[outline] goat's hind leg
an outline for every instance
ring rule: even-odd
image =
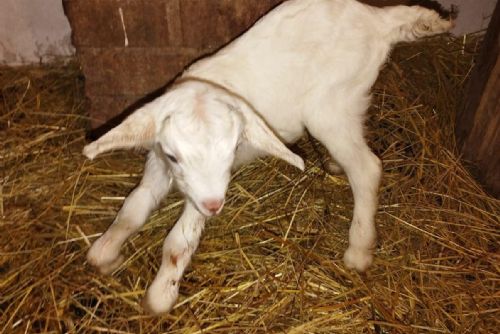
[[[356,118],[349,115],[344,118],[337,118],[334,123],[322,118],[309,124],[308,128],[312,135],[324,144],[334,158],[346,173],[352,189],[354,198],[354,212],[349,234],[349,246],[344,255],[344,261],[347,267],[362,271],[366,270],[371,264],[373,260],[373,252],[376,242],[376,231],[374,219],[377,208],[377,195],[381,174],[381,162],[371,151],[363,138],[362,117]]]
[[[342,160],[343,165],[349,180],[354,196],[354,209],[353,218],[349,232],[349,245],[344,255],[344,262],[347,267],[355,269],[358,271],[364,271],[373,263],[373,252],[376,245],[376,238],[375,215],[377,210],[378,200],[378,191],[381,175],[381,161],[371,151],[366,144],[362,143],[352,151],[353,156]],[[337,155],[345,154],[350,155],[346,152],[337,152]]]
[[[98,268],[101,273],[108,274],[117,269],[124,262],[124,257],[120,253],[121,246],[130,236],[134,234],[144,225],[152,210],[154,210],[162,199],[168,192],[172,183],[168,168],[161,158],[157,156],[155,152],[151,151],[148,157],[141,182],[126,199],[123,205],[112,224],[104,234],[94,242],[87,255],[87,259],[89,263]]]

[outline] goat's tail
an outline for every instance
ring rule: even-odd
[[[431,36],[446,32],[454,27],[454,14],[452,13],[449,18],[442,18],[437,12],[433,10],[418,6],[395,6],[386,12],[390,17],[389,22],[397,22],[397,24],[392,26],[390,32],[390,38],[394,43],[408,41],[413,41],[427,36]]]

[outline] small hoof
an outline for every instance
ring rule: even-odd
[[[120,254],[115,260],[109,263],[99,266],[98,267],[100,273],[104,275],[109,275],[111,274],[122,265],[125,260],[124,256]]]
[[[154,284],[147,290],[146,294],[141,303],[142,306],[145,312],[148,314],[156,316],[164,314],[169,312],[174,307],[178,297],[178,291],[179,287],[178,284],[170,284],[167,286],[165,291],[156,291],[157,289]]]
[[[373,255],[371,251],[362,249],[355,248],[349,247],[345,253],[343,259],[346,267],[350,269],[354,269],[359,272],[364,272],[370,267],[373,262]]]
[[[165,312],[160,312],[152,307],[148,301],[148,297],[147,296],[142,299],[141,303],[140,303],[143,309],[144,313],[153,316],[158,316],[164,313]]]
[[[87,255],[87,262],[98,269],[101,274],[106,275],[110,274],[120,267],[121,264],[125,261],[125,257],[121,254],[118,254],[118,256],[112,259],[108,259],[104,260],[98,258],[91,249]]]
[[[327,172],[333,175],[339,175],[343,174],[343,170],[342,167],[335,162],[333,161],[328,161],[326,164],[326,168]]]

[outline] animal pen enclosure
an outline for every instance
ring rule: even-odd
[[[202,46],[177,45],[151,48],[147,45],[132,46],[149,34],[140,32],[136,40],[128,29],[129,50],[122,54],[124,38],[119,26],[115,46],[111,32],[101,46],[81,46],[80,62],[42,67],[0,69],[0,133],[2,166],[0,192],[0,333],[413,333],[495,333],[499,325],[498,267],[500,202],[486,193],[462,165],[454,137],[454,114],[463,101],[465,85],[479,53],[481,36],[471,35],[460,39],[444,36],[409,45],[400,45],[393,53],[375,85],[367,126],[370,145],[383,161],[384,171],[377,221],[379,239],[374,266],[362,275],[345,269],[341,259],[347,243],[348,226],[352,212],[352,196],[345,176],[331,175],[324,170],[325,150],[312,138],[305,138],[292,148],[307,160],[304,173],[274,159],[263,159],[242,168],[234,176],[223,213],[209,221],[200,246],[182,282],[180,299],[174,310],[161,318],[144,315],[139,301],[158,270],[162,240],[178,216],[182,203],[178,194],[171,194],[142,230],[125,245],[126,262],[111,276],[101,276],[85,263],[85,254],[93,240],[110,224],[125,197],[140,179],[144,157],[140,152],[113,152],[89,163],[81,154],[86,130],[98,109],[113,105],[113,113],[165,84],[151,75],[169,70],[172,76],[190,59],[210,50],[233,37],[219,20],[201,29],[218,40],[214,42],[206,35],[183,34]],[[206,6],[203,11],[218,10],[240,19],[225,25],[242,29],[275,3],[255,1],[255,11],[241,13],[231,7],[239,1],[220,1],[216,7]],[[171,59],[176,50],[187,53],[163,68],[149,67],[152,59]],[[84,94],[95,95],[94,103],[102,103],[88,118]],[[153,1],[139,10],[160,14]],[[138,3],[131,1],[98,2],[124,6]],[[92,12],[91,18],[105,27],[105,19]],[[202,18],[188,23],[199,30]],[[101,78],[92,79],[90,64]],[[124,77],[127,67],[136,77]],[[119,15],[119,11],[114,7],[107,15]],[[86,93],[80,66],[84,67]],[[76,7],[88,2],[74,1]],[[200,2],[182,0],[187,5]]]

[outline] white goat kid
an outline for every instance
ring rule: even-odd
[[[325,146],[346,173],[352,188],[355,202],[353,218],[349,234],[349,246],[344,256],[346,266],[363,272],[372,262],[376,238],[374,221],[377,205],[377,193],[381,172],[381,163],[368,147],[363,136],[363,121],[370,99],[370,90],[392,46],[399,41],[407,41],[448,31],[453,23],[440,18],[436,12],[424,8],[403,6],[375,8],[350,0],[290,0],[277,7],[254,25],[250,30],[217,53],[194,63],[165,94],[128,117],[124,122],[84,148],[84,154],[91,159],[103,152],[120,148],[144,147],[150,150],[142,182],[128,197],[112,225],[93,245],[88,254],[88,261],[105,273],[111,273],[123,262],[120,249],[127,238],[139,230],[151,212],[168,192],[173,182],[186,197],[184,213],[165,239],[160,270],[147,292],[144,305],[153,313],[167,312],[172,308],[177,298],[180,279],[198,245],[206,218],[221,212],[232,168],[262,155],[274,155],[303,170],[303,160],[288,150],[280,140],[291,143],[299,139],[306,129]]]

